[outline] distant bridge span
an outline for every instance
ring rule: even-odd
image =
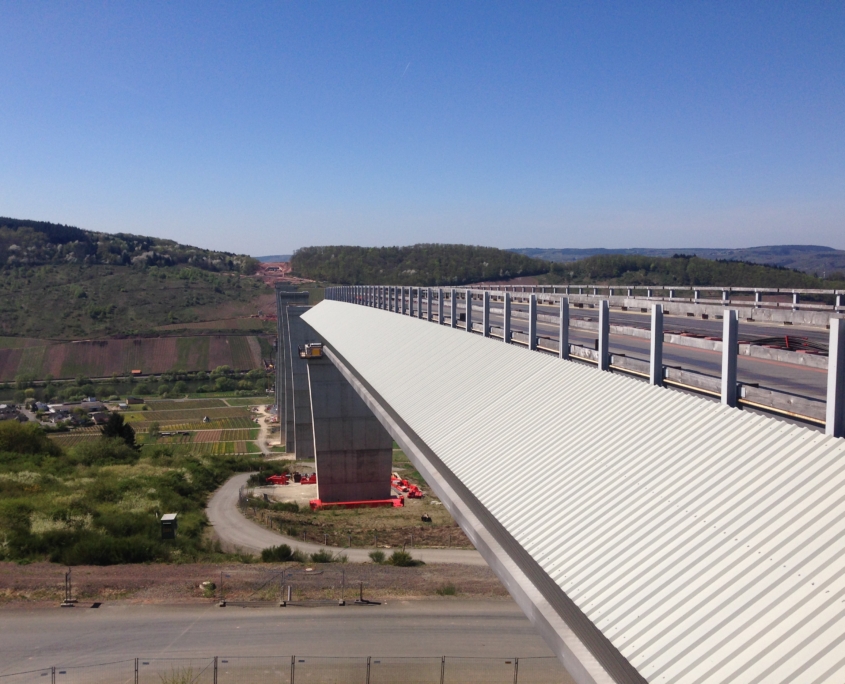
[[[812,682],[845,680],[845,440],[807,429],[522,348],[384,310],[325,300],[301,317],[323,339],[327,355],[421,472],[577,682]]]

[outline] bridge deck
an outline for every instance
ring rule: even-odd
[[[634,681],[631,671],[652,682],[843,681],[845,669],[845,440],[671,391],[450,328],[380,310],[326,300],[303,316],[329,347],[448,469],[577,609],[565,620],[615,679]],[[613,668],[613,648],[633,667]],[[609,643],[590,637],[593,626]],[[591,625],[576,624],[579,611]]]

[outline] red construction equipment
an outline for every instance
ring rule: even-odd
[[[401,494],[407,494],[408,498],[419,499],[424,498],[424,492],[421,491],[418,486],[410,482],[406,479],[401,479],[394,473],[391,478],[391,487]]]
[[[354,508],[377,507],[385,507],[389,506],[396,507],[404,507],[404,497],[399,496],[388,499],[361,501],[329,502],[323,502],[319,499],[310,500],[309,505],[312,510],[320,510],[330,508]]]
[[[300,482],[300,484],[304,485],[313,484],[317,484],[317,477],[316,473],[308,475],[302,475]]]
[[[287,485],[289,480],[288,475],[283,473],[284,474],[269,476],[266,480],[268,484],[273,485]]]

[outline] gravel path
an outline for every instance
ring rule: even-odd
[[[287,544],[309,554],[326,549],[342,551],[351,562],[370,562],[368,555],[373,549],[352,548],[342,549],[306,542],[285,536],[261,526],[242,515],[237,506],[239,488],[246,483],[250,473],[241,473],[230,478],[211,498],[206,511],[217,537],[226,550],[237,550],[258,555],[262,549],[283,544]],[[454,563],[470,565],[487,565],[480,554],[474,550],[452,549],[411,549],[412,556],[427,563]]]

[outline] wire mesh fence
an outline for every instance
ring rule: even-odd
[[[138,658],[88,665],[63,667],[58,666],[0,675],[0,684],[310,684],[385,684],[400,681],[406,684],[571,684],[573,680],[554,657],[502,658],[460,657],[338,657],[293,655],[265,657],[225,656],[198,658]]]

